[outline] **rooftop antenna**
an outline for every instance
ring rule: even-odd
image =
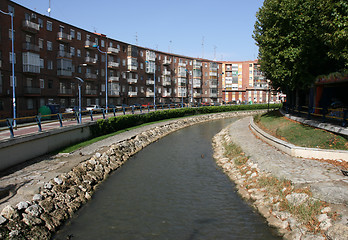
[[[49,0],[49,7],[47,11],[49,13],[49,17],[50,17],[51,9],[51,0]]]
[[[216,48],[217,48],[214,44],[214,61],[216,61]]]
[[[137,31],[135,36],[136,40],[136,44],[138,47],[138,36]]]
[[[171,39],[169,42],[168,51],[168,53],[170,53],[170,49],[172,41]]]
[[[204,58],[204,35],[202,38],[202,58]]]

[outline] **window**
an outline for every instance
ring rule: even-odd
[[[33,103],[33,99],[29,98],[28,100],[27,98],[27,109],[30,110],[34,108]]]
[[[29,43],[31,42],[31,36],[30,35],[26,35],[26,42]]]
[[[47,50],[52,51],[52,42],[48,41],[47,42]]]
[[[48,70],[52,70],[53,68],[53,61],[51,60],[47,60],[47,68]]]
[[[14,86],[13,85],[13,82],[12,75],[11,75],[9,80],[10,82],[10,87]],[[14,77],[15,83],[15,87],[17,87],[17,80],[16,76]]]
[[[105,47],[105,41],[103,40],[101,40],[101,47]]]
[[[101,62],[105,62],[105,55],[103,55],[105,54],[101,55]],[[112,60],[111,55],[109,59],[112,63],[113,62],[113,58]]]
[[[40,88],[42,88],[43,90],[44,86],[44,79],[40,79],[39,82],[40,80]]]
[[[72,39],[75,38],[75,30],[71,29],[70,30],[70,35]]]
[[[74,47],[70,47],[70,52],[71,56],[74,56],[75,54],[75,48]]]
[[[140,56],[143,57],[143,51],[140,51]]]
[[[95,38],[95,44],[98,45],[98,38]]]
[[[122,66],[126,66],[126,60],[124,58],[122,61]]]
[[[14,17],[15,11],[15,10],[13,6],[9,5],[8,6],[8,12],[13,14]]]
[[[40,68],[44,68],[44,59],[40,59]]]
[[[77,32],[77,40],[81,40],[81,32]]]
[[[51,88],[49,89],[53,88],[53,81],[52,80],[48,80],[48,88]]]
[[[140,68],[143,69],[143,63],[140,63]]]
[[[81,57],[81,50],[79,49],[77,49],[77,57]]]
[[[52,22],[48,21],[47,22],[47,26],[46,26],[48,31],[52,31]]]
[[[41,29],[42,27],[43,29],[43,20],[40,18],[38,18],[38,23]]]
[[[42,49],[43,49],[43,39],[39,38],[39,48]]]
[[[12,52],[10,52],[9,55],[9,60],[11,64],[12,62]],[[16,64],[16,53],[14,53],[14,64]]]

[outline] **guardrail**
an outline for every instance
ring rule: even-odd
[[[307,119],[310,119],[314,117],[320,118],[322,122],[333,121],[331,122],[336,122],[340,123],[343,127],[347,126],[348,110],[348,109],[344,108],[322,108],[316,107],[302,106],[288,105],[284,105],[284,106],[286,113],[295,114],[301,115],[300,114],[307,116]]]
[[[81,111],[81,115],[85,116],[89,115],[90,120],[88,118],[81,118],[81,123],[79,116],[80,112],[65,113],[61,113],[44,115],[39,114],[35,116],[22,117],[14,118],[0,119],[0,125],[7,125],[7,128],[0,129],[1,132],[7,129],[10,131],[10,137],[13,138],[15,137],[14,130],[30,126],[37,125],[38,129],[38,133],[43,131],[43,124],[54,123],[59,123],[59,127],[63,127],[65,122],[72,121],[76,121],[76,124],[82,124],[82,120],[86,121],[94,121],[95,118],[101,117],[104,119],[106,118],[108,113],[111,113],[115,118],[117,113],[123,114],[124,115],[128,113],[132,114],[136,114],[136,110],[140,112],[137,114],[142,114],[146,112],[154,111],[175,108],[182,108],[186,106],[183,104],[161,104],[159,105],[137,106],[124,107],[120,108],[112,108],[96,110],[89,110]],[[20,124],[17,122],[26,122]]]

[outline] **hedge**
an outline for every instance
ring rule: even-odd
[[[212,106],[193,108],[184,108],[164,110],[159,110],[151,112],[144,114],[133,114],[123,115],[106,119],[101,119],[97,120],[96,124],[92,125],[90,129],[94,137],[100,136],[121,130],[127,128],[136,126],[141,124],[146,123],[168,119],[177,118],[201,114],[205,114],[236,111],[248,110],[267,109],[269,104],[254,104],[252,105],[240,105]],[[270,104],[269,107],[271,109],[281,108],[282,104]]]

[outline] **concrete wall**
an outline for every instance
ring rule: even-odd
[[[90,127],[94,122],[76,126],[72,126],[51,130],[49,131],[21,137],[17,137],[0,143],[0,171],[4,170],[11,167],[29,160],[73,144],[89,138],[91,136]]]

